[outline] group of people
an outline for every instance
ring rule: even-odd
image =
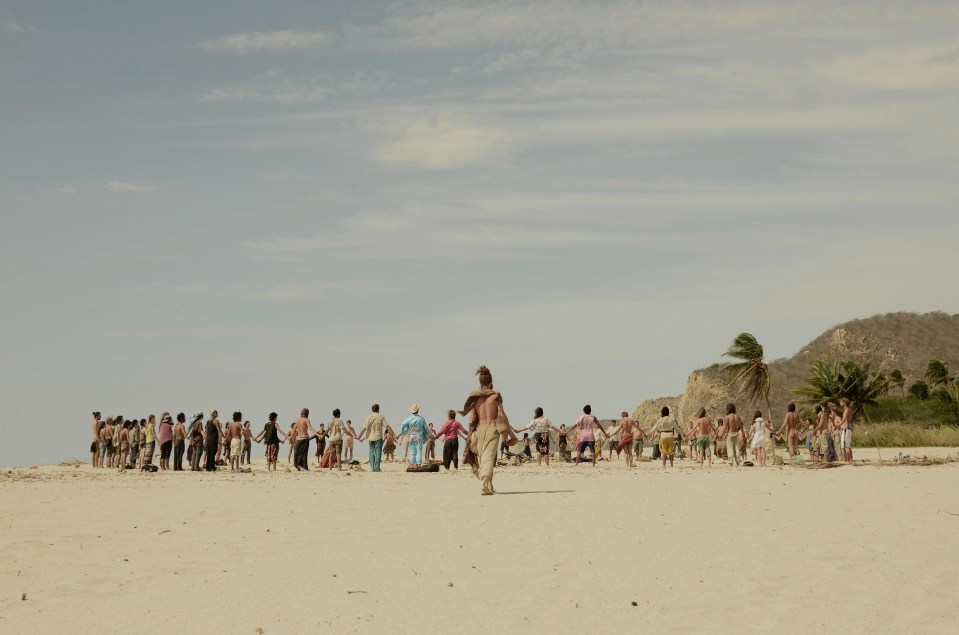
[[[531,459],[534,447],[540,464],[549,464],[554,433],[560,458],[577,464],[597,461],[605,447],[611,456],[625,454],[626,468],[633,468],[641,460],[646,440],[653,440],[653,458],[671,466],[685,439],[693,459],[711,466],[714,453],[737,465],[744,464],[748,445],[761,467],[765,465],[767,448],[778,438],[785,438],[790,456],[797,455],[803,425],[792,403],[778,432],[757,410],[748,429],[732,403],[727,406],[725,416],[714,423],[704,408],[682,428],[665,406],[659,419],[648,433],[623,410],[620,420],[605,429],[587,404],[573,427],[554,426],[539,407],[527,427],[512,427],[504,410],[502,394],[494,390],[490,369],[482,365],[476,372],[480,387],[470,393],[460,414],[468,417],[467,427],[456,419],[457,411],[449,410],[447,421],[437,430],[421,416],[419,404],[412,406],[398,433],[389,425],[376,403],[359,432],[350,420],[342,421],[340,409],[333,409],[331,420],[314,427],[306,407],[285,432],[277,421],[277,414],[272,412],[262,430],[256,434],[238,411],[224,427],[214,409],[205,420],[201,411],[188,418],[182,412],[174,419],[165,411],[157,424],[155,416],[137,421],[118,416],[102,420],[100,412],[93,412],[91,454],[92,466],[101,468],[183,470],[184,454],[192,471],[212,471],[227,464],[232,471],[242,471],[243,462],[249,464],[252,442],[266,445],[267,470],[277,470],[280,443],[289,442],[288,459],[298,471],[309,471],[309,444],[315,441],[317,468],[342,470],[344,462],[354,463],[353,443],[368,441],[371,471],[380,472],[382,460],[392,461],[398,444],[406,439],[404,458],[412,467],[433,463],[436,442],[443,443],[442,465],[448,470],[459,468],[459,440],[466,442],[463,460],[480,480],[482,495],[494,495],[493,474],[498,449],[505,458]],[[842,450],[842,460],[852,461],[852,406],[843,398],[841,417],[829,403],[817,408],[817,422],[806,424],[806,444],[811,456],[829,461],[837,460],[836,447]],[[151,465],[158,444],[160,452],[160,468]]]

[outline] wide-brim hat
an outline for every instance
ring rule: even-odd
[[[420,408],[418,404],[414,404],[410,409],[409,412],[413,414],[418,414]]]

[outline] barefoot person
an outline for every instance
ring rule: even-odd
[[[730,402],[725,409],[727,413],[722,426],[719,431],[720,438],[725,437],[726,442],[727,458],[737,466],[740,466],[740,451],[743,446],[743,434],[744,436],[743,422],[736,412],[736,406]]]
[[[698,418],[694,420],[692,430],[699,455],[699,463],[702,468],[704,460],[708,461],[708,466],[711,467],[712,458],[711,441],[716,434],[716,430],[711,419],[706,414],[705,408],[701,408],[699,412]]]
[[[437,433],[437,440],[443,442],[443,466],[449,472],[451,463],[454,470],[458,470],[459,439],[461,436],[464,440],[468,438],[468,432],[456,418],[456,412],[453,410],[448,410],[448,419],[443,425]]]
[[[216,462],[223,434],[222,430],[219,423],[216,410],[212,410],[206,424],[205,445],[205,467],[206,471],[216,471]]]
[[[550,447],[551,431],[554,431],[565,436],[565,428],[561,429],[553,426],[550,420],[544,416],[544,412],[542,407],[537,407],[534,411],[534,417],[526,428],[515,430],[518,433],[528,431],[533,434],[533,441],[536,448],[538,465],[542,465],[544,458],[547,466],[549,466],[550,458]]]
[[[127,421],[120,427],[119,442],[119,452],[117,464],[117,471],[124,471],[126,467],[126,462],[129,449],[129,430],[132,424]]]
[[[242,413],[238,411],[233,413],[232,420],[227,427],[227,433],[229,437],[229,459],[230,471],[234,472],[239,470],[242,451],[243,437]]]
[[[677,435],[681,434],[679,426],[675,419],[670,416],[670,412],[668,407],[663,407],[661,411],[661,417],[653,429],[652,433],[658,437],[659,448],[662,461],[663,468],[665,468],[667,457],[672,468],[673,464]]]
[[[266,447],[266,455],[267,471],[271,470],[276,471],[278,458],[279,446],[281,442],[281,435],[286,440],[286,435],[280,428],[277,423],[277,413],[271,411],[268,420],[263,429],[254,439],[258,442],[262,440]]]
[[[843,460],[846,462],[852,462],[853,458],[852,451],[852,443],[853,419],[855,412],[849,400],[845,398],[841,398],[839,402],[842,409],[840,428],[840,444]]]
[[[625,452],[625,461],[628,469],[634,468],[634,464],[632,448],[634,431],[637,427],[636,423],[630,418],[627,411],[621,411],[621,419],[617,426],[611,429],[610,434],[610,438],[614,438],[617,433],[621,435],[618,441],[616,448],[617,453]]]
[[[509,421],[504,409],[501,394],[493,389],[493,380],[490,370],[485,366],[481,366],[475,373],[479,380],[480,388],[470,393],[460,414],[469,416],[469,449],[474,454],[477,465],[473,465],[474,473],[482,481],[481,495],[495,495],[493,484],[493,471],[496,460],[497,448],[501,436],[511,432]]]
[[[360,441],[367,438],[369,445],[369,463],[372,472],[381,472],[381,463],[384,447],[384,440],[387,434],[392,438],[392,430],[389,426],[385,418],[379,413],[380,408],[378,404],[373,404],[371,409],[372,413],[367,419],[361,432],[358,438]]]
[[[327,464],[328,469],[332,470],[334,459],[337,465],[338,470],[342,471],[343,438],[345,427],[343,422],[340,418],[340,410],[335,408],[332,412],[332,418],[326,426],[326,430],[329,437],[329,441],[330,459]]]
[[[191,418],[190,433],[191,460],[190,458],[191,471],[200,471],[201,461],[203,453],[204,438],[203,425],[203,412],[198,412],[193,414]]]
[[[343,435],[344,444],[343,455],[344,460],[350,463],[354,458],[354,441],[357,435],[356,431],[353,426],[351,420],[347,420],[344,428]]]
[[[772,432],[772,428],[768,421],[763,418],[761,412],[757,410],[754,414],[754,420],[750,430],[750,435],[751,441],[750,445],[751,449],[755,451],[760,467],[766,466],[766,444],[768,439]]]
[[[427,438],[428,428],[426,421],[419,413],[420,408],[418,404],[414,404],[410,409],[411,416],[404,420],[401,427],[400,436],[405,436],[407,440],[407,447],[409,451],[409,459],[411,465],[421,465],[423,460],[423,449]]]
[[[295,438],[294,461],[294,465],[298,471],[309,471],[308,464],[308,452],[310,439],[317,433],[312,426],[309,416],[309,408],[303,408],[299,417],[294,423]]]
[[[183,471],[183,457],[185,450],[185,441],[187,434],[185,423],[185,414],[180,412],[177,416],[177,422],[173,429],[173,441],[174,471]]]
[[[605,436],[606,432],[602,427],[597,418],[591,414],[591,407],[588,403],[583,409],[583,413],[577,421],[574,426],[578,433],[575,462],[577,467],[581,461],[581,458],[586,449],[590,449],[592,466],[595,467],[598,452],[596,444],[595,431],[597,430]]]
[[[787,410],[782,426],[776,434],[781,437],[786,433],[787,446],[789,457],[798,456],[799,452],[797,446],[799,439],[799,433],[800,419],[798,415],[795,411],[796,407],[795,403],[788,403]]]
[[[99,462],[99,443],[100,421],[101,413],[96,411],[92,413],[92,440],[90,449],[91,453],[91,466],[94,468],[100,467]]]

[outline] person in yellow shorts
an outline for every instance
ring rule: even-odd
[[[679,426],[675,419],[670,416],[670,412],[668,407],[663,407],[661,411],[661,417],[653,428],[653,435],[658,438],[659,447],[663,466],[665,468],[667,457],[671,467],[673,466],[675,441],[676,436],[681,434]]]

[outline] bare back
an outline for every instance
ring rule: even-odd
[[[712,420],[708,417],[703,417],[696,420],[693,425],[693,428],[696,435],[701,437],[710,436],[712,429]]]
[[[620,428],[623,435],[632,435],[633,430],[635,423],[628,417],[621,419]]]
[[[493,393],[493,394],[477,399],[473,406],[473,411],[478,421],[479,425],[495,425],[496,421],[500,414],[504,414],[499,393]]]
[[[295,423],[294,427],[296,434],[296,438],[299,439],[305,438],[308,436],[307,432],[309,427],[311,427],[311,423],[309,419],[301,416]]]
[[[787,412],[785,417],[784,424],[788,432],[794,432],[799,424],[799,416],[794,412]]]
[[[228,432],[231,439],[235,439],[242,438],[243,434],[243,428],[241,423],[232,421],[228,425]]]
[[[725,421],[727,432],[732,433],[738,433],[743,430],[743,423],[741,418],[735,413],[731,413],[726,416]]]

